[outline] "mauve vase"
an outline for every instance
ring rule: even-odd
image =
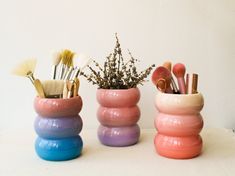
[[[38,137],[35,143],[35,149],[38,156],[45,160],[56,161],[60,161],[74,159],[80,155],[83,147],[83,142],[79,134],[81,132],[83,124],[81,118],[79,114],[82,108],[82,100],[80,96],[67,99],[63,99],[43,98],[36,97],[34,103],[34,108],[38,115],[35,120],[34,125],[35,130],[38,135]]]
[[[98,137],[101,143],[108,146],[121,147],[133,145],[137,143],[139,139],[140,135],[140,129],[137,123],[140,117],[140,110],[137,104],[140,98],[140,93],[138,88],[133,88],[129,89],[97,89],[97,100],[100,105],[97,111],[97,117],[101,125],[98,129]]]
[[[187,159],[192,158],[197,156],[201,153],[202,147],[202,139],[199,134],[203,127],[203,120],[200,111],[202,110],[204,103],[203,97],[201,93],[193,94],[167,94],[158,92],[156,99],[156,107],[159,112],[155,120],[155,126],[158,132],[156,136],[154,142],[156,150],[160,155],[171,158],[180,159]]]

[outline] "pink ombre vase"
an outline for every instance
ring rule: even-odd
[[[203,97],[201,93],[193,94],[167,94],[159,92],[156,97],[156,106],[159,112],[159,113],[155,120],[155,126],[158,132],[156,136],[154,141],[156,150],[160,155],[171,158],[180,159],[187,159],[192,158],[197,156],[201,153],[202,147],[202,139],[199,134],[203,126],[203,120],[200,111],[202,110],[204,103]]]
[[[105,145],[119,147],[132,145],[138,142],[140,134],[140,129],[137,123],[140,117],[140,112],[139,108],[137,104],[140,98],[140,93],[138,88],[133,88],[129,89],[97,89],[97,101],[99,102],[100,106],[97,112],[97,118],[101,124],[98,130],[98,137],[101,143]]]

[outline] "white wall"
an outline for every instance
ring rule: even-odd
[[[84,0],[42,0],[38,1],[28,0],[15,1],[11,0],[0,0],[0,42],[1,62],[0,66],[1,94],[1,117],[0,130],[8,128],[32,128],[35,115],[32,104],[35,93],[29,80],[9,75],[10,70],[23,59],[30,57],[36,57],[39,61],[36,74],[40,79],[48,79],[50,71],[50,59],[51,50],[58,50],[62,48],[69,48],[78,52],[84,52],[101,62],[113,48],[115,43],[114,33],[118,32],[123,50],[130,49],[135,57],[141,59],[140,69],[154,63],[159,66],[165,60],[171,59],[173,63],[184,62],[190,72],[195,72],[199,74],[199,90],[203,93],[205,100],[205,106],[202,112],[206,126],[223,127],[235,127],[235,101],[235,93],[235,1],[231,0],[146,0],[142,1],[134,0],[102,0],[98,1]],[[95,97],[96,87],[89,84],[82,78],[80,93],[84,101],[84,107],[81,114],[84,121],[84,128],[96,128],[98,124],[96,116],[97,103]],[[149,82],[140,88],[142,97],[139,104],[142,112],[140,123],[142,128],[153,128],[153,121],[156,111],[153,103],[156,90],[152,84]]]

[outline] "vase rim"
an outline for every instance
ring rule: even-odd
[[[34,97],[37,99],[42,99],[50,101],[69,101],[75,99],[80,99],[81,98],[80,95],[75,96],[77,97],[65,98],[66,99],[62,98],[42,98],[38,96]]]
[[[194,94],[179,94],[165,93],[158,91],[157,94],[164,96],[170,96],[174,97],[172,96],[179,97],[183,97],[181,98],[186,97],[193,97],[196,96],[194,97],[198,96],[202,96],[202,93],[198,92]]]
[[[96,90],[101,90],[114,91],[124,91],[135,90],[139,88],[137,87],[133,88],[123,89],[109,89],[99,88]]]

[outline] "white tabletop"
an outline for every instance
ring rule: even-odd
[[[155,151],[153,143],[153,139],[156,132],[155,130],[142,130],[142,133],[140,141],[137,145],[119,148],[115,147],[109,147],[101,145],[97,139],[96,134],[96,130],[85,130],[81,133],[84,143],[83,155],[78,158],[70,161],[56,162],[44,161],[37,156],[34,150],[34,145],[35,133],[30,130],[21,131],[1,132],[0,135],[0,176],[47,176],[93,176],[91,175],[104,176],[108,175],[117,176],[127,175],[130,176],[142,176],[146,175],[151,176],[178,176],[211,176],[235,176],[235,135],[231,130],[221,129],[203,129],[202,136],[204,142],[203,153],[198,157],[193,159],[181,160],[170,159],[159,156]]]

